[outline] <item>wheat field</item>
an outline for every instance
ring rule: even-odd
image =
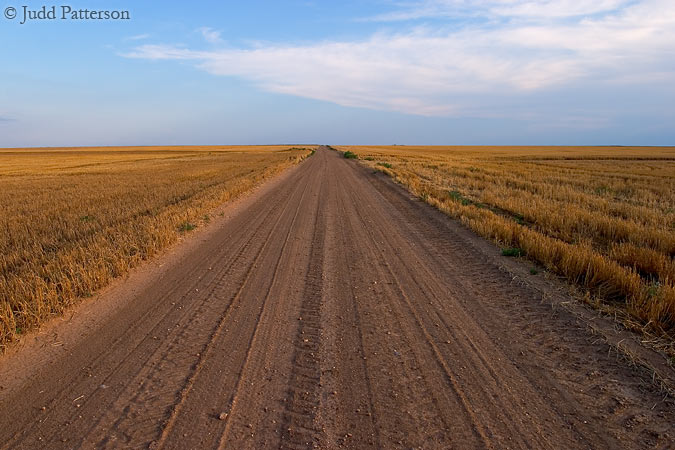
[[[181,147],[10,149],[0,149],[0,312],[0,351],[10,342],[84,297],[89,296],[142,261],[147,259],[178,240],[179,236],[208,221],[210,210],[237,196],[284,169],[297,163],[310,154],[310,149],[275,146],[259,147]]]
[[[362,162],[389,175],[419,197],[454,217],[479,234],[496,242],[504,248],[504,254],[524,255],[583,288],[588,301],[601,308],[625,313],[625,322],[631,326],[673,337],[675,327],[675,148],[599,147],[358,147],[348,146],[337,150],[354,152]]]

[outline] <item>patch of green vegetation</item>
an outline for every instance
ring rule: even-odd
[[[354,153],[350,151],[346,151],[343,153],[343,157],[347,159],[358,159],[358,156]]]
[[[536,275],[538,274],[538,270],[535,268],[530,268],[530,271],[529,271],[531,275]]]
[[[660,289],[660,283],[657,281],[651,283],[647,289],[647,293],[648,297],[655,297],[658,293]]]
[[[603,195],[610,192],[612,190],[606,185],[600,185],[594,189],[594,193],[598,195]]]
[[[508,247],[510,248],[503,248],[501,252],[502,256],[513,257],[519,257],[524,256],[525,253],[522,249],[518,248]]]
[[[525,224],[524,217],[523,215],[516,213],[512,215],[514,216],[513,217],[517,224],[523,225]]]
[[[206,213],[203,217],[203,221],[206,223],[209,223],[211,219],[209,215],[207,214]]]
[[[182,232],[186,232],[194,230],[196,227],[196,225],[186,221],[178,226],[178,231]]]
[[[80,217],[80,219],[83,222],[90,222],[95,220],[95,217],[90,215],[87,215]]]
[[[453,190],[454,191],[449,191],[449,195],[451,199],[460,203],[465,206],[472,204],[471,200],[468,199],[463,196],[459,191]]]
[[[373,157],[370,156],[362,158],[367,161],[373,161],[374,159]]]
[[[380,166],[390,169],[393,167],[390,163],[384,162],[378,162],[377,165]]]

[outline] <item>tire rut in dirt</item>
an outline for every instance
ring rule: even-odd
[[[321,307],[324,271],[324,244],[326,224],[325,213],[322,208],[318,211],[313,228],[312,244],[298,320],[299,324],[294,344],[291,373],[288,383],[288,390],[283,419],[280,430],[281,440],[280,448],[297,449],[322,447],[324,434],[316,420],[321,401],[321,378],[320,355],[322,332]],[[323,183],[318,197],[322,197],[325,191]]]
[[[263,322],[270,294],[276,283],[276,279],[286,246],[307,190],[307,176],[297,183],[298,188],[289,200],[268,234],[263,240],[264,244],[255,259],[248,268],[247,275],[232,298],[232,307],[222,316],[219,329],[226,332],[214,337],[209,346],[209,355],[184,391],[181,399],[159,441],[158,445],[171,448],[180,443],[214,447],[230,433],[237,407],[240,391],[246,388],[246,372],[251,359],[253,348],[256,348],[256,338]],[[214,420],[221,414],[225,414],[225,420]],[[211,389],[210,383],[217,383],[218,389]],[[279,240],[278,232],[285,233],[285,237]],[[211,411],[204,411],[206,405],[212,405]],[[196,421],[202,421],[199,427],[194,426]]]
[[[388,236],[374,237],[374,230],[386,223],[373,220],[373,209],[367,208],[370,218],[364,220],[358,209],[365,199],[349,191],[359,183],[348,172],[339,175],[350,182],[344,184],[350,187],[343,199],[345,226],[351,239],[349,250],[353,256],[350,276],[361,315],[368,318],[361,333],[365,336],[368,366],[372,367],[370,377],[378,380],[375,395],[378,427],[382,432],[383,446],[387,448],[416,446],[437,447],[452,443],[450,436],[470,447],[480,447],[485,445],[486,438],[471,408],[444,361],[439,355],[438,349],[419,319],[410,308],[396,277],[392,274],[390,266],[398,256],[384,254],[380,248]],[[392,415],[388,411],[405,411],[406,421]],[[429,361],[435,361],[436,365],[429,366]]]
[[[100,434],[104,434],[100,444],[116,446],[122,443],[150,441],[157,433],[157,424],[166,421],[167,425],[162,432],[168,429],[200,370],[209,354],[214,341],[222,331],[223,321],[236,299],[264,247],[254,248],[253,243],[265,242],[266,234],[258,233],[262,228],[257,229],[219,274],[203,301],[190,316],[181,321],[176,328],[180,330],[171,341],[162,339],[170,343],[162,353],[154,355],[153,360],[158,362],[146,373],[140,373],[132,383],[131,399],[123,397],[107,416],[111,417],[120,416],[110,427],[101,427]],[[246,265],[240,264],[247,254],[255,255],[252,262]],[[221,320],[214,326],[212,322],[220,316]],[[144,421],[139,421],[137,417],[143,417]],[[233,292],[233,286],[240,287]],[[241,280],[235,284],[231,280]],[[212,330],[206,338],[207,330]],[[272,210],[266,217],[272,214]]]
[[[319,173],[307,170],[308,176],[298,183],[300,189],[272,233],[266,239],[266,247],[259,260],[253,264],[250,279],[242,288],[236,305],[224,321],[223,334],[214,343],[212,354],[196,378],[175,421],[160,443],[167,448],[232,446],[238,448],[258,448],[279,442],[278,425],[281,420],[281,413],[276,405],[280,405],[287,389],[286,380],[289,372],[292,338],[297,323],[290,316],[300,303],[299,293],[304,278],[309,252],[309,242],[305,230],[314,225],[318,196],[311,192],[320,185]]]

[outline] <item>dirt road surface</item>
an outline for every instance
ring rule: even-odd
[[[29,346],[0,359],[0,448],[273,448],[494,449],[674,448],[675,409],[673,401],[652,385],[638,368],[632,368],[573,314],[542,300],[542,292],[516,280],[496,262],[502,258],[481,247],[480,240],[437,211],[410,196],[391,181],[325,148],[256,194],[184,254],[145,281],[86,326],[77,325],[77,313]]]

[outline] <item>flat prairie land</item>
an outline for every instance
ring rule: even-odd
[[[532,276],[523,261],[504,257],[495,246],[379,173],[322,146],[310,157],[224,209],[225,215],[136,271],[33,333],[0,357],[0,448],[303,449],[671,449],[675,440],[675,401],[663,388],[673,391],[675,372],[661,353],[641,345],[638,337],[567,294],[565,282],[552,277]],[[166,232],[173,233],[187,219],[181,211]],[[94,211],[75,211],[72,222]],[[634,365],[625,362],[629,349]]]
[[[160,147],[0,149],[0,316],[0,350],[10,341],[58,313],[81,297],[87,297],[141,261],[149,258],[178,239],[180,235],[209,220],[208,212],[216,206],[242,193],[284,169],[301,161],[311,151],[283,146],[259,147]]]
[[[362,162],[389,175],[417,196],[463,222],[466,226],[501,245],[505,255],[525,256],[583,288],[590,303],[620,315],[629,326],[673,338],[675,328],[675,153],[675,148],[603,147],[465,147],[366,146],[337,148],[355,153]]]

